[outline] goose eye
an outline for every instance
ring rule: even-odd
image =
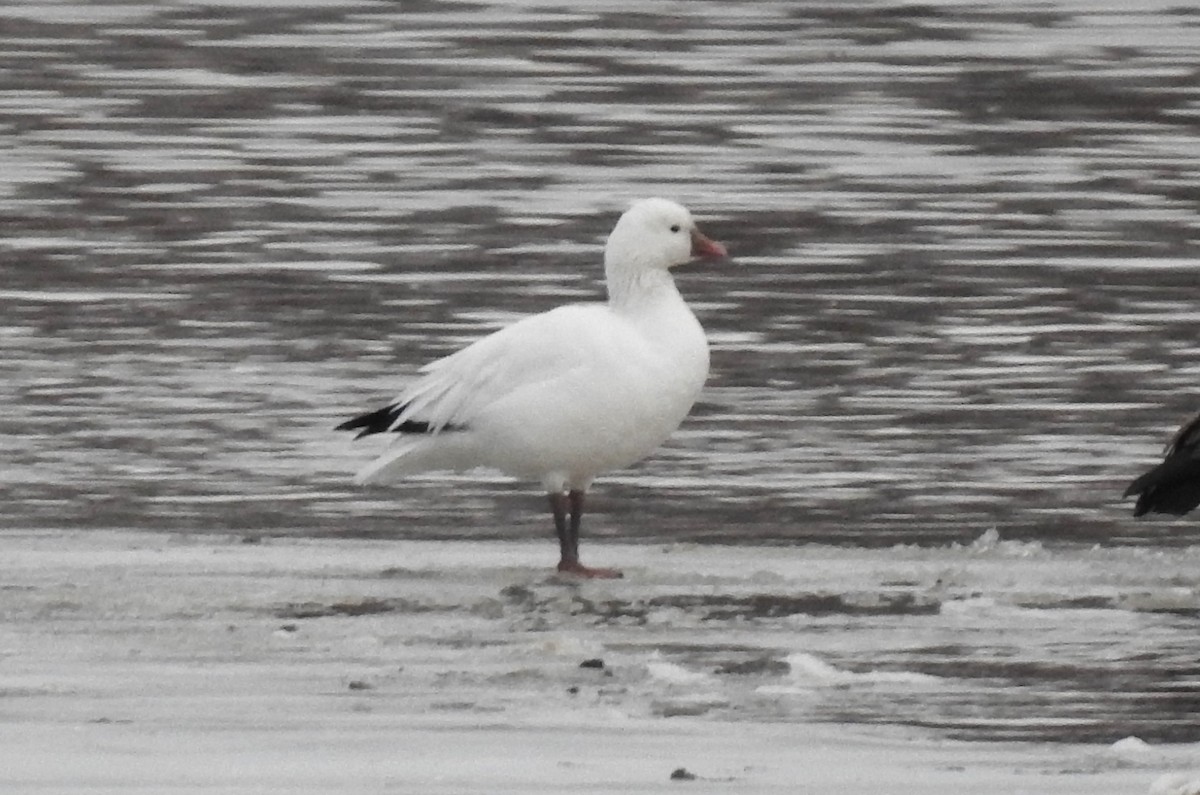
[[[674,233],[676,233],[680,231],[681,226],[677,224],[670,226],[670,231]]]

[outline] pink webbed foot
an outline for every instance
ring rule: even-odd
[[[605,568],[593,568],[587,567],[578,562],[560,561],[557,567],[558,573],[586,579],[614,579],[623,578],[623,574],[620,570]]]

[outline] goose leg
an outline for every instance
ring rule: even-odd
[[[578,554],[579,534],[584,506],[584,490],[572,490],[567,493],[551,493],[549,497],[560,545],[560,561],[557,568],[559,572],[566,573],[585,578],[613,579],[624,576],[619,570],[603,568],[589,568],[580,563]]]
[[[578,565],[577,543],[573,545],[567,517],[568,511],[568,498],[566,494],[557,492],[550,492],[548,497],[555,524],[556,533],[560,547],[560,561],[558,565],[558,571],[567,571],[571,565]]]
[[[569,538],[574,559],[578,561],[579,534],[584,506],[584,492],[580,490],[570,490],[567,495],[570,512],[569,533]]]

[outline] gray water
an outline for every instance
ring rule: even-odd
[[[599,248],[626,201],[655,194],[684,201],[734,256],[677,275],[713,342],[713,374],[693,416],[654,459],[596,482],[587,535],[732,543],[816,542],[868,546],[965,543],[994,528],[1001,538],[1070,545],[1186,546],[1200,542],[1196,519],[1134,521],[1122,488],[1154,460],[1178,423],[1200,407],[1200,223],[1200,16],[1182,3],[1071,2],[920,4],[884,2],[486,3],[334,0],[22,4],[0,7],[0,457],[0,520],[6,528],[80,527],[265,534],[536,537],[549,534],[541,494],[496,478],[432,478],[370,492],[353,488],[349,476],[378,450],[330,432],[339,420],[391,398],[420,364],[524,314],[602,295]]]

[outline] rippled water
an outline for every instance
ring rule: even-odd
[[[735,257],[678,275],[714,344],[712,377],[695,415],[653,460],[597,482],[589,535],[733,542],[804,540],[871,545],[965,542],[994,527],[1005,538],[1125,545],[1185,545],[1200,541],[1196,520],[1134,522],[1119,495],[1184,417],[1199,408],[1200,232],[1200,17],[1185,4],[1104,2],[840,3],[600,3],[168,2],[9,4],[0,9],[0,335],[1,519],[6,526],[510,537],[546,535],[540,494],[496,480],[459,476],[361,493],[347,477],[375,451],[329,432],[338,419],[392,396],[415,367],[519,315],[601,295],[599,246],[627,199],[654,193],[685,201]]]

